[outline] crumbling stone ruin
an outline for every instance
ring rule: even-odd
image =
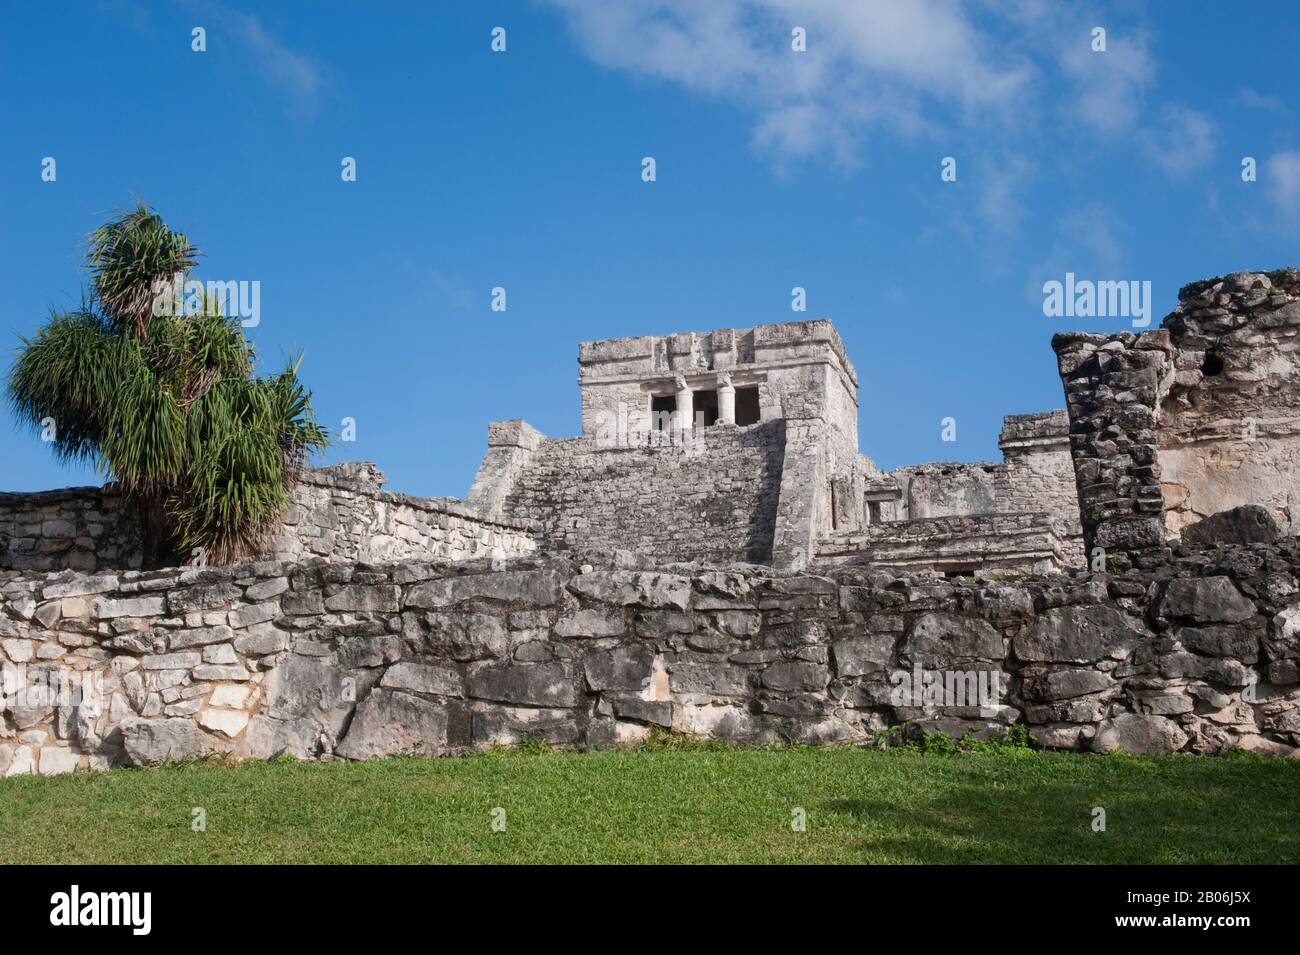
[[[308,472],[262,560],[235,566],[143,570],[130,516],[111,488],[0,495],[0,659],[4,680],[0,773],[51,773],[225,752],[241,757],[364,758],[400,752],[447,753],[538,737],[563,746],[605,746],[643,738],[655,728],[742,741],[881,742],[895,731],[991,735],[1020,724],[1044,747],[1137,752],[1300,752],[1300,548],[1292,502],[1296,471],[1300,272],[1240,273],[1187,286],[1159,330],[1054,338],[1067,409],[1005,419],[1001,462],[923,464],[885,473],[857,449],[857,377],[828,321],[586,343],[581,347],[582,435],[549,439],[522,421],[491,423],[487,451],[467,501],[391,494],[373,465],[356,463]]]
[[[1082,541],[1065,412],[1008,416],[1000,443],[1006,459],[1000,464],[926,464],[887,474],[858,449],[858,377],[831,322],[812,321],[582,343],[579,354],[583,433],[577,438],[547,438],[523,421],[495,422],[489,427],[489,448],[468,499],[489,515],[539,523],[546,549],[564,554],[623,549],[663,560],[741,561],[794,569],[826,561],[856,561],[903,570],[1046,572],[1082,563]]]
[[[424,498],[381,490],[386,476],[369,462],[350,462],[326,468],[306,469],[293,490],[293,501],[277,532],[265,541],[261,558],[289,560],[317,557],[333,560],[383,561],[442,558],[454,561],[486,556],[508,557],[533,553],[537,546],[537,528],[527,522],[485,517],[465,502],[451,498]],[[87,487],[23,494],[0,494],[0,569],[31,571],[121,569],[140,569],[142,560],[138,523],[127,513],[112,486],[104,488]]]
[[[1084,530],[1092,544],[1123,549],[1157,548],[1191,523],[1242,504],[1266,506],[1284,533],[1293,534],[1300,455],[1300,272],[1293,268],[1264,273],[1240,273],[1190,284],[1180,291],[1178,306],[1157,329],[1137,334],[1058,334],[1053,340],[1067,399]]]

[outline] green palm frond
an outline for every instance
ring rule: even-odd
[[[254,376],[255,353],[236,318],[222,316],[218,303],[205,297],[196,315],[154,314],[153,289],[158,281],[183,278],[197,254],[183,234],[173,232],[143,203],[93,232],[87,257],[95,296],[75,311],[54,314],[32,339],[24,339],[7,384],[8,401],[21,422],[45,434],[54,421],[53,449],[58,459],[91,461],[137,503],[146,534],[162,562],[168,550],[204,548],[211,560],[228,561],[255,554],[290,502],[289,490],[312,452],[328,445],[328,434],[316,421],[309,394],[297,376],[301,359],[265,379]]]
[[[65,462],[97,460],[98,448],[105,426],[104,413],[113,390],[115,365],[112,356],[117,344],[111,329],[85,306],[77,312],[52,313],[49,321],[32,339],[21,339],[23,346],[9,374],[8,401],[19,420],[39,433],[47,432],[47,422],[53,423],[54,439],[51,444],[56,457]]]
[[[94,293],[112,324],[133,328],[138,338],[144,338],[153,315],[155,298],[165,284],[180,280],[195,264],[199,251],[191,245],[184,234],[170,231],[163,219],[142,203],[138,203],[134,209],[121,211],[118,217],[91,232],[86,258]]]

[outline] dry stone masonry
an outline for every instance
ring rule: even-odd
[[[265,542],[263,557],[285,560],[317,556],[335,560],[460,559],[518,556],[536,551],[536,525],[503,517],[486,517],[465,502],[450,498],[422,498],[380,490],[386,478],[374,465],[364,462],[305,470],[293,491],[293,501],[277,532]],[[91,572],[100,569],[140,569],[141,563],[138,523],[113,489],[88,487],[26,494],[0,494],[0,569],[27,570],[73,569]]]
[[[1292,537],[1282,542],[1179,551],[1122,575],[1071,574],[1000,583],[838,566],[819,573],[693,564],[656,565],[625,554],[599,567],[553,557],[453,563],[261,563],[208,569],[0,575],[0,645],[5,659],[6,727],[0,738],[0,772],[49,774],[218,753],[240,757],[367,758],[397,753],[446,754],[536,737],[561,746],[608,746],[642,739],[654,728],[738,741],[873,742],[888,728],[988,736],[1020,721],[1045,746],[1103,751],[1216,753],[1233,746],[1284,755],[1300,744],[1300,546]]]
[[[90,572],[102,566],[126,569],[140,567],[142,556],[138,522],[119,496],[110,490],[91,486],[32,493],[0,493],[0,569],[35,570],[71,569]]]
[[[1300,452],[1300,271],[1286,269],[1263,273],[1244,272],[1194,283],[1180,290],[1180,304],[1157,329],[1137,334],[1061,334],[1052,339],[1066,393],[1082,520],[1090,545],[1122,550],[1158,547],[1196,521],[1243,504],[1265,505],[1284,532],[1293,534]]]
[[[563,746],[600,747],[640,740],[657,729],[741,741],[878,743],[896,732],[993,735],[1023,724],[1043,746],[1097,751],[1218,753],[1234,747],[1287,755],[1300,748],[1300,547],[1294,501],[1300,464],[1300,273],[1290,270],[1235,274],[1188,285],[1161,327],[1139,333],[1057,335],[1053,340],[1067,409],[1005,418],[998,462],[927,463],[885,473],[857,448],[858,377],[832,324],[823,320],[582,343],[579,354],[583,433],[549,438],[521,419],[490,423],[487,451],[466,501],[388,493],[375,465],[357,462],[306,472],[257,563],[143,571],[134,517],[111,488],[0,495],[0,667],[4,673],[0,773],[54,773],[224,752],[238,757],[367,758],[396,753],[448,754],[535,737]]]

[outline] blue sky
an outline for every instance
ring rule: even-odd
[[[1179,285],[1232,270],[1300,264],[1300,156],[1293,59],[1300,28],[1292,3],[1254,3],[1245,22],[1211,2],[1062,4],[1041,0],[850,2],[819,0],[282,3],[102,2],[11,5],[0,37],[0,283],[5,291],[3,372],[21,336],[81,297],[84,234],[138,195],[204,250],[196,278],[261,282],[261,324],[250,332],[268,369],[299,351],[320,419],[336,433],[344,416],[357,420],[357,441],[334,445],[321,460],[374,459],[397,491],[464,496],[484,450],[487,421],[522,416],[551,436],[578,432],[577,342],[589,339],[828,317],[836,322],[860,375],[860,447],[886,468],[929,460],[994,460],[1002,415],[1063,406],[1049,338],[1057,329],[1125,330],[1129,319],[1047,319],[1041,285],[1072,270],[1082,278],[1151,281],[1155,323],[1174,306]],[[57,466],[39,439],[17,428],[6,408],[0,421],[0,491],[99,483],[93,472]],[[791,287],[807,288],[808,312],[790,312]],[[941,418],[957,418],[957,442],[941,442]],[[493,286],[507,288],[507,312],[489,309]],[[957,181],[940,181],[942,157],[957,159]],[[343,156],[356,157],[357,182],[341,181]],[[790,50],[792,27],[807,30],[807,52]],[[657,182],[641,181],[643,156],[656,158]],[[193,27],[207,29],[207,52],[191,51]],[[1244,156],[1257,160],[1258,181],[1242,182]],[[506,28],[506,52],[490,50],[494,26]],[[45,156],[57,160],[57,180],[40,179]],[[1106,28],[1106,51],[1092,51],[1095,26]]]

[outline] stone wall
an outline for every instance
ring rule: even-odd
[[[772,421],[744,427],[718,426],[690,431],[632,431],[615,443],[586,437],[542,440],[512,475],[509,489],[500,494],[504,518],[539,524],[547,549],[557,552],[626,549],[663,560],[693,559],[766,563],[771,559],[786,441],[786,421]]]
[[[47,570],[68,569],[92,571],[101,566],[139,568],[142,560],[139,527],[134,515],[111,488],[80,487],[32,493],[0,493],[0,570]]]
[[[816,574],[693,565],[642,566],[629,557],[595,568],[553,558],[520,558],[493,572],[487,562],[374,564],[265,562],[234,567],[106,574],[0,574],[0,640],[7,696],[0,736],[0,771],[50,773],[225,752],[241,757],[365,758],[400,752],[449,753],[536,737],[561,746],[605,746],[644,738],[653,727],[740,741],[869,742],[895,723],[913,731],[994,734],[1021,720],[1044,746],[1139,752],[1220,752],[1229,747],[1292,754],[1300,740],[1300,544],[1284,543],[1152,554],[1123,576],[1073,574],[999,583],[892,575],[878,570],[827,568]]]
[[[460,560],[481,557],[518,557],[535,551],[537,527],[524,521],[484,514],[477,506],[451,498],[423,498],[380,490],[385,475],[369,462],[350,462],[327,468],[305,470],[292,491],[292,502],[278,531],[266,540],[261,557],[283,561],[315,556],[342,561],[389,561],[407,558]],[[112,488],[87,487],[36,493],[0,494],[0,570],[96,570],[102,568],[140,568],[139,525]]]
[[[1163,508],[1156,434],[1156,404],[1171,375],[1169,335],[1165,329],[1138,333],[1101,334],[1069,333],[1053,336],[1071,423],[1071,446],[1086,546],[1129,551],[1161,546],[1164,539]]]
[[[1266,273],[1242,273],[1195,283],[1180,290],[1180,304],[1163,322],[1170,335],[1173,375],[1159,405],[1157,439],[1167,532],[1174,533],[1202,518],[1246,503],[1266,506],[1285,534],[1299,532],[1300,462],[1300,271],[1289,269]]]
[[[1062,410],[1005,417],[999,441],[1003,462],[943,462],[906,466],[891,473],[901,488],[905,508],[902,516],[911,519],[997,513],[1046,512],[1071,520],[1077,520],[1078,502],[1070,450],[1068,415]]]
[[[484,557],[505,558],[535,552],[537,527],[526,522],[498,516],[486,516],[472,504],[453,498],[424,498],[381,490],[385,477],[374,465],[364,462],[352,462],[334,467],[308,470],[293,490],[294,503],[285,516],[282,531],[267,542],[263,555],[266,559],[289,560],[317,556],[332,560],[379,562],[406,559],[427,560],[441,558],[455,561]]]
[[[1081,564],[1081,555],[1059,536],[1059,521],[1045,512],[1023,512],[1008,514],[974,514],[917,519],[870,526],[858,531],[840,532],[822,537],[817,544],[817,560],[822,563],[864,564],[898,572],[930,571],[941,574],[978,575],[997,578],[1012,574],[1042,574]]]
[[[1264,273],[1236,273],[1191,284],[1180,291],[1180,304],[1156,329],[1138,334],[1061,334],[1053,338],[1070,414],[1072,450],[1085,532],[1090,543],[1126,551],[1157,547],[1187,526],[1210,515],[1245,504],[1265,505],[1284,532],[1295,533],[1294,503],[1300,455],[1300,271],[1288,269]]]
[[[1001,462],[938,462],[902,467],[890,473],[901,494],[901,520],[822,536],[817,549],[822,558],[920,570],[968,573],[978,569],[992,574],[1043,572],[1084,565],[1084,552],[1074,471],[1070,454],[1068,417],[1063,410],[1005,417],[999,444],[1005,459]]]
[[[931,462],[901,467],[890,473],[899,483],[905,508],[904,519],[911,520],[996,512],[998,475],[1003,465],[991,462]]]

